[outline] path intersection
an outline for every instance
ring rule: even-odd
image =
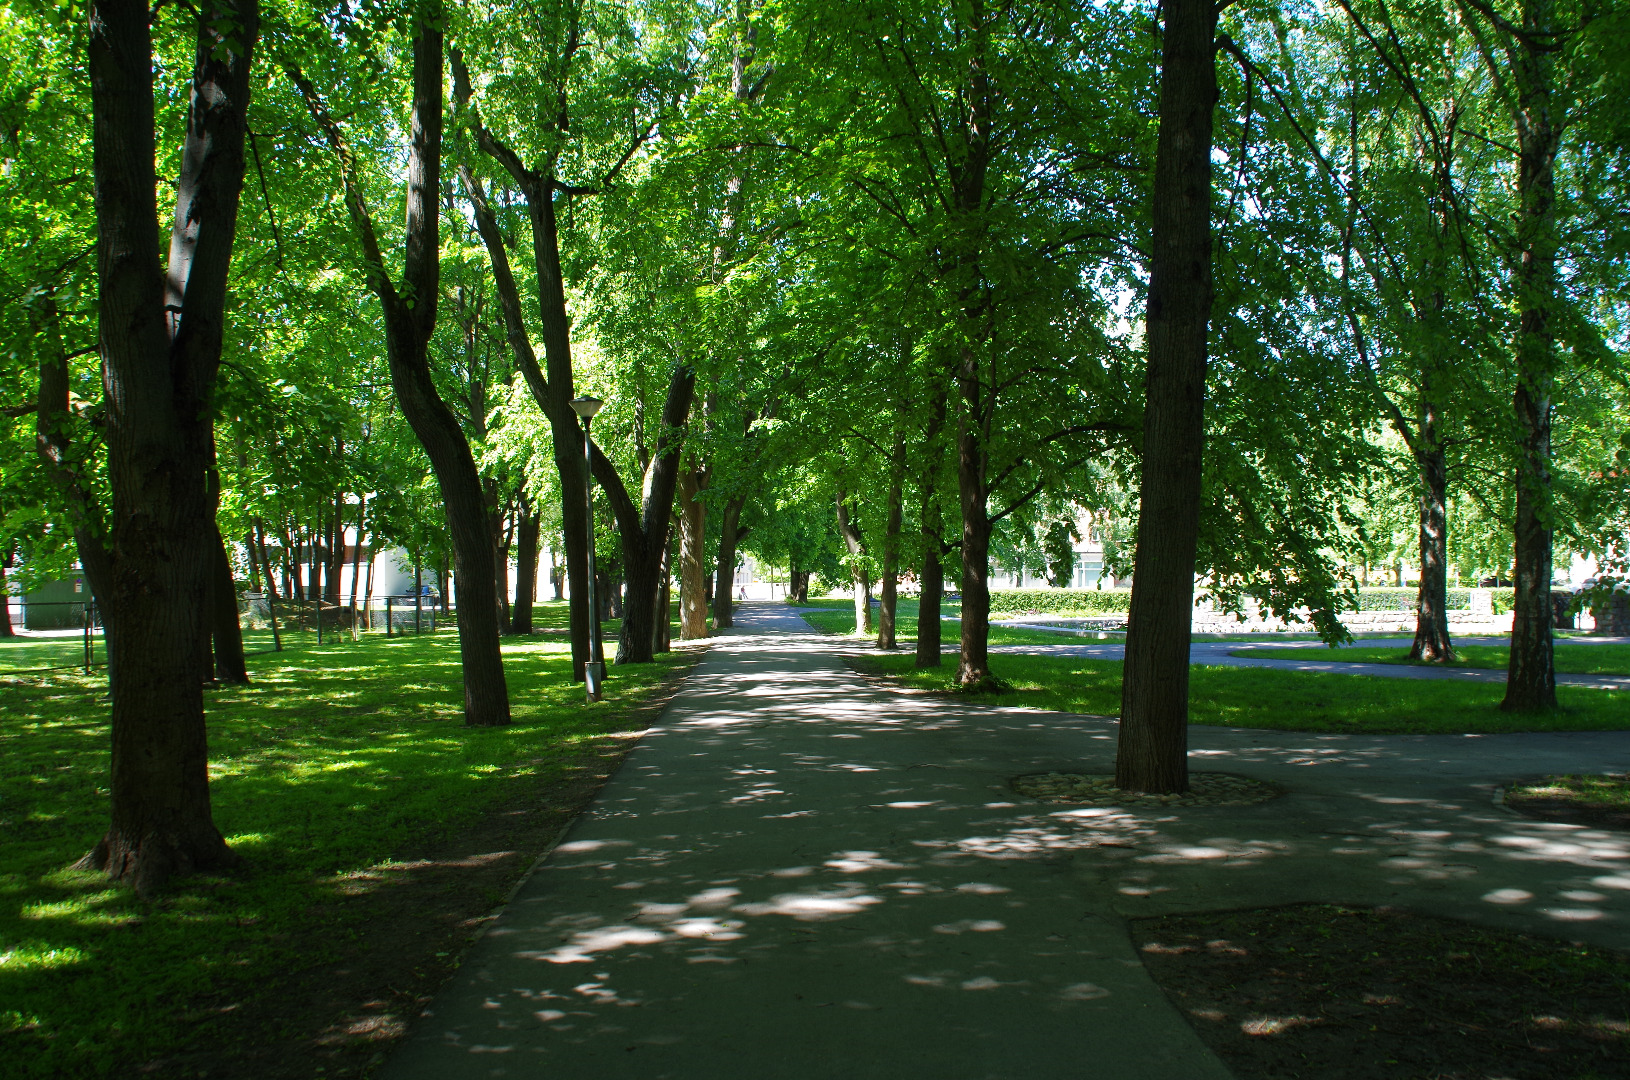
[[[1013,793],[1011,778],[1041,771],[1111,772],[1115,727],[1104,718],[967,704],[889,689],[851,672],[842,655],[853,644],[816,634],[783,604],[743,605],[736,630],[718,638],[663,716],[478,943],[381,1073],[388,1080],[524,1077],[672,1080],[934,1077],[938,1080],[1229,1077],[1143,970],[1126,918],[1306,901],[1388,904],[1623,948],[1630,947],[1630,836],[1520,818],[1494,804],[1499,782],[1543,772],[1630,770],[1630,732],[1463,736],[1347,736],[1204,727],[1191,728],[1192,767],[1271,780],[1287,793],[1259,806],[1129,810],[1046,805]]]

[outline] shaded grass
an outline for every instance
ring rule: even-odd
[[[1456,645],[1456,663],[1449,665],[1434,665],[1408,658],[1408,651],[1390,648],[1339,647],[1325,650],[1268,648],[1241,650],[1241,655],[1281,658],[1334,660],[1354,662],[1458,667],[1505,670],[1509,663],[1509,646]],[[1630,675],[1630,644],[1603,643],[1570,645],[1557,644],[1554,648],[1557,673]]]
[[[1567,774],[1550,776],[1511,785],[1504,794],[1505,804],[1528,815],[1548,820],[1564,821],[1619,828],[1630,827],[1630,774]]]
[[[63,674],[0,684],[0,899],[0,1046],[7,1076],[93,1077],[131,1074],[141,1064],[208,1043],[232,1009],[253,1009],[256,995],[282,973],[332,962],[363,929],[368,905],[356,902],[395,860],[473,827],[486,813],[565,779],[583,753],[643,728],[640,707],[664,678],[694,658],[674,653],[653,664],[612,669],[605,702],[587,706],[570,676],[567,645],[534,639],[506,643],[504,651],[515,724],[478,730],[462,725],[458,638],[445,634],[339,644],[251,658],[252,686],[211,691],[207,697],[214,820],[245,864],[229,874],[191,877],[148,903],[96,874],[64,869],[92,846],[107,824],[106,682],[100,677]]]
[[[1190,721],[1195,724],[1346,733],[1443,733],[1630,729],[1630,692],[1558,687],[1559,710],[1540,713],[1502,713],[1498,707],[1505,691],[1502,685],[1423,680],[1395,680],[1375,677],[1199,665],[1190,668]],[[1066,657],[1002,655],[991,658],[994,673],[1012,687],[1001,695],[967,694],[966,699],[1058,711],[1114,716],[1120,712],[1122,662]],[[906,687],[953,693],[954,662],[931,670],[914,670],[912,656],[876,654],[856,658],[856,666],[864,672],[886,676]]]

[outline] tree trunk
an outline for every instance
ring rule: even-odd
[[[533,607],[535,599],[539,558],[540,516],[522,503],[517,530],[517,549],[516,596],[513,620],[513,632],[518,635],[530,635],[533,631]]]
[[[836,510],[838,529],[850,556],[850,567],[853,589],[856,634],[870,636],[874,631],[871,610],[871,586],[863,537],[858,525],[851,519],[845,500],[845,494],[841,490],[837,493]]]
[[[1201,491],[1207,337],[1212,294],[1210,225],[1213,113],[1217,96],[1214,56],[1217,9],[1212,0],[1167,0],[1159,106],[1160,123],[1152,202],[1152,242],[1146,318],[1148,357],[1139,525],[1123,676],[1123,698],[1116,769],[1116,785],[1127,790],[1179,794],[1188,788],[1186,751],[1190,641]]]
[[[0,562],[0,638],[11,638],[16,636],[12,623],[9,587],[7,574],[14,562],[17,546],[13,543],[7,546],[4,558]]]
[[[330,525],[327,574],[328,578],[326,594],[328,601],[337,607],[341,604],[341,582],[345,560],[345,543],[344,494],[340,493],[335,499],[333,516]]]
[[[224,540],[217,530],[213,544],[210,593],[212,609],[211,624],[214,659],[214,678],[223,684],[246,685],[250,682],[247,672],[235,584]]]
[[[708,637],[707,616],[707,578],[705,562],[705,505],[700,496],[702,489],[702,473],[696,469],[688,468],[681,471],[676,494],[680,512],[680,628],[683,641]]]
[[[461,594],[457,611],[464,681],[465,723],[478,727],[509,723],[510,709],[500,650],[494,557],[485,496],[464,431],[436,389],[428,362],[428,344],[434,329],[439,288],[439,234],[443,77],[443,10],[432,0],[414,11],[411,140],[407,166],[407,220],[401,289],[389,278],[352,157],[339,128],[305,77],[290,69],[310,111],[340,159],[348,209],[362,239],[370,283],[381,302],[385,319],[387,363],[398,404],[431,462],[447,513],[454,565]]]
[[[1552,394],[1556,361],[1554,337],[1548,321],[1557,291],[1554,167],[1561,131],[1552,101],[1556,39],[1552,0],[1526,0],[1520,5],[1524,32],[1511,52],[1519,96],[1517,116],[1519,218],[1517,228],[1521,252],[1517,291],[1521,307],[1516,348],[1518,373],[1514,401],[1519,439],[1516,485],[1514,608],[1506,693],[1501,706],[1505,712],[1556,708],[1551,594],[1554,507],[1551,488]]]
[[[511,613],[508,556],[513,533],[512,526],[506,523],[507,515],[502,508],[496,506],[495,498],[489,497],[488,502],[489,520],[493,521],[493,532],[496,610],[495,616],[498,620],[501,634],[507,635],[514,632]]]
[[[208,479],[213,453],[210,401],[224,334],[226,287],[241,184],[250,59],[259,29],[255,0],[223,0],[199,5],[197,43],[168,267],[160,265],[155,170],[154,83],[148,6],[138,0],[93,0],[89,8],[88,58],[92,89],[100,341],[106,406],[102,426],[113,505],[107,560],[114,570],[102,607],[108,633],[112,749],[110,829],[79,865],[103,870],[147,893],[176,873],[224,864],[233,857],[211,819],[206,736],[196,643],[205,638],[211,543],[219,548]],[[234,25],[234,53],[221,48],[215,27],[224,21]]]
[[[359,503],[355,542],[352,547],[352,579],[349,600],[352,613],[352,626],[356,627],[357,611],[357,604],[361,575],[361,558],[366,520],[366,496],[359,493]]]
[[[959,500],[963,525],[962,544],[960,647],[956,684],[969,689],[994,688],[996,682],[990,670],[988,656],[989,612],[989,543],[992,527],[988,516],[986,478],[986,455],[977,430],[968,423],[958,437]],[[964,359],[964,383],[976,382],[977,371],[967,374],[972,362],[971,356]]]
[[[722,509],[720,541],[717,555],[713,607],[715,630],[733,627],[734,587],[734,574],[739,537],[738,526],[746,501],[745,495],[728,498]]]
[[[1455,657],[1449,632],[1447,609],[1447,470],[1444,452],[1437,443],[1433,410],[1428,406],[1422,410],[1419,444],[1424,448],[1417,456],[1421,490],[1419,545],[1421,572],[1417,603],[1417,629],[1410,654],[1410,659],[1453,664]]]
[[[941,617],[944,582],[943,556],[945,552],[942,514],[935,482],[939,469],[939,441],[946,417],[947,395],[943,390],[935,396],[923,445],[923,467],[919,485],[921,494],[920,527],[922,553],[918,624],[914,666],[919,669],[942,667],[942,626]]]
[[[878,648],[892,650],[897,648],[896,633],[897,595],[899,567],[899,549],[902,518],[903,482],[905,463],[905,444],[903,439],[897,439],[894,449],[888,490],[879,612]]]

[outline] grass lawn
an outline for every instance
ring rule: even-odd
[[[1119,640],[1122,635],[1098,634],[1069,634],[1044,631],[1006,628],[993,621],[989,639],[991,645],[1008,645],[1029,644],[1052,645],[1077,643],[1083,640]],[[853,600],[819,600],[822,610],[804,613],[804,618],[819,631],[830,634],[853,635],[855,626]],[[906,649],[916,639],[918,603],[916,599],[902,598],[898,601],[896,631],[897,638]],[[960,632],[960,623],[952,621],[942,622],[942,642],[954,645]],[[960,616],[960,604],[952,601],[942,607],[942,614],[949,617]]]
[[[1560,673],[1630,675],[1630,644],[1611,643],[1570,645],[1558,643],[1554,648],[1556,669]],[[1423,664],[1408,659],[1407,649],[1345,646],[1326,650],[1269,648],[1240,650],[1241,655],[1281,658],[1334,660],[1353,662],[1399,664]],[[1456,667],[1505,669],[1509,662],[1509,648],[1504,646],[1456,645]]]
[[[1504,800],[1507,805],[1524,813],[1547,820],[1567,821],[1620,828],[1630,827],[1630,774],[1569,774],[1551,776],[1516,784],[1506,790]]]
[[[1498,710],[1504,686],[1423,680],[1393,680],[1376,677],[1197,665],[1191,669],[1190,721],[1197,724],[1345,733],[1443,733],[1630,729],[1630,692],[1558,687],[1559,710],[1547,713],[1507,714]],[[1059,711],[1115,716],[1120,708],[1122,663],[1115,660],[1003,654],[991,657],[994,673],[1012,688],[1000,695],[967,695],[970,700]],[[955,664],[950,656],[939,669],[916,670],[909,649],[916,627],[901,620],[901,652],[862,655],[855,663],[861,670],[918,689],[951,693]],[[992,628],[991,645],[1031,643],[1017,635],[1036,634],[1049,644],[1058,642],[1051,634]],[[820,630],[842,634],[853,626],[852,614],[845,623],[822,611],[804,616]]]
[[[457,635],[446,633],[336,644],[250,658],[251,686],[207,692],[214,819],[244,863],[228,873],[187,878],[147,903],[99,875],[65,869],[92,846],[106,826],[108,761],[104,678],[70,673],[0,680],[0,1016],[7,1077],[172,1075],[337,1076],[361,1071],[456,963],[457,952],[644,729],[661,688],[697,654],[667,654],[658,663],[611,670],[605,702],[588,706],[570,676],[567,644],[540,638],[508,641],[503,650],[516,723],[496,730],[462,726]]]

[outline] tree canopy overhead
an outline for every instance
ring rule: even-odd
[[[561,553],[578,677],[587,658],[589,544],[607,611],[623,618],[617,662],[643,663],[665,648],[675,589],[685,637],[729,626],[739,552],[784,569],[790,584],[852,587],[858,625],[896,649],[901,583],[920,589],[916,663],[941,664],[942,593],[958,593],[957,681],[968,688],[1001,687],[987,647],[992,571],[1031,571],[1064,583],[1083,521],[1104,537],[1108,569],[1134,581],[1126,687],[1127,786],[1181,791],[1189,617],[1194,599],[1306,621],[1334,641],[1354,587],[1402,561],[1419,570],[1417,657],[1453,659],[1445,599],[1452,579],[1514,581],[1516,612],[1507,707],[1553,707],[1552,586],[1559,558],[1594,556],[1603,590],[1626,578],[1630,492],[1626,204],[1630,15],[1622,0],[1346,0],[1239,4],[758,0],[219,1],[187,5],[0,1],[0,291],[0,569],[27,583],[82,564],[109,625],[115,747],[179,715],[189,736],[117,803],[102,864],[135,878],[151,833],[154,877],[222,857],[208,817],[200,679],[242,669],[220,617],[239,583],[336,602],[346,546],[398,547],[456,580],[468,722],[500,725],[510,716],[498,638],[529,630],[541,550]],[[191,792],[184,820],[143,813],[158,785]],[[606,400],[587,455],[571,400],[586,392]],[[163,664],[143,651],[155,618],[187,645]]]

